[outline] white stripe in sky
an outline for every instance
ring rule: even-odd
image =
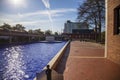
[[[51,13],[49,0],[42,0],[42,1],[47,9],[47,11],[48,17],[51,23],[51,25],[50,25],[53,32],[53,25],[52,14]]]
[[[42,0],[42,1],[44,4],[46,8],[50,9],[50,5],[49,0]]]

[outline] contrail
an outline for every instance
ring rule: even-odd
[[[42,1],[44,4],[46,8],[50,9],[50,5],[49,0],[42,0]]]
[[[50,22],[53,22],[51,15],[51,14],[50,10],[47,10],[47,12]]]
[[[53,30],[53,22],[50,9],[50,5],[49,0],[42,0],[43,3],[47,9],[47,11],[48,17],[51,23],[52,27]]]

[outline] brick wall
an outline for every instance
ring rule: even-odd
[[[107,58],[111,60],[116,63],[120,64],[120,35],[114,35],[114,8],[116,8],[119,4],[120,6],[120,0],[107,0],[107,6],[108,4],[107,8],[108,12],[107,13],[107,22],[108,20],[107,27]]]

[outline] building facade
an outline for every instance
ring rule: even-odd
[[[88,29],[88,25],[85,21],[84,23],[78,22],[72,22],[68,20],[64,25],[64,33],[72,33],[72,30],[75,29]]]
[[[112,61],[116,63],[120,64],[120,0],[106,0],[107,2],[106,1],[107,5],[106,3],[107,10],[106,14],[107,12],[107,22],[106,20],[107,23],[106,28],[107,26],[106,34],[107,38],[106,36],[106,57]]]
[[[91,29],[89,29],[88,25],[85,21],[84,23],[76,22],[67,21],[67,23],[65,23],[63,36],[67,37],[67,39],[78,39],[82,41],[92,40],[96,40],[97,32],[96,34],[95,30]]]

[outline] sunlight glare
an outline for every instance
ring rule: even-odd
[[[25,6],[25,0],[9,0],[12,5],[16,7],[20,7]]]

